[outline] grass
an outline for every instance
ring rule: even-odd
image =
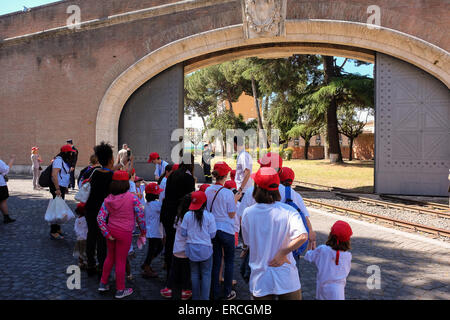
[[[295,180],[323,185],[344,188],[364,192],[373,192],[374,176],[374,161],[369,160],[365,161],[355,160],[350,162],[346,161],[342,164],[330,164],[329,160],[292,160],[288,161],[283,161],[283,165],[291,168],[295,173]],[[234,170],[236,165],[236,160],[232,159],[225,160]],[[256,172],[259,168],[258,162],[254,161],[253,166],[253,172]],[[221,159],[214,159],[212,163],[219,161]]]

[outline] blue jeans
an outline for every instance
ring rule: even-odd
[[[214,299],[217,300],[220,298],[220,289],[221,289],[219,281],[220,271],[222,260],[222,249],[224,256],[224,296],[227,297],[231,293],[233,276],[234,262],[235,243],[235,239],[234,235],[218,230],[215,237],[212,241],[213,247],[213,266],[212,270],[213,278],[213,287]]]
[[[211,284],[212,257],[212,256],[204,261],[195,262],[190,260],[191,275],[192,287],[192,300],[209,300],[209,296]]]

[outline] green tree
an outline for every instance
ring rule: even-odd
[[[213,93],[208,88],[208,83],[204,69],[196,72],[185,78],[184,99],[185,112],[188,114],[196,114],[202,119],[205,129],[207,126],[206,118],[211,114],[215,112],[217,105],[217,100]]]
[[[337,114],[339,106],[350,104],[357,106],[373,106],[374,86],[373,79],[361,75],[347,74],[343,71],[343,67],[348,60],[347,58],[341,66],[336,65],[334,57],[327,56],[323,56],[323,81],[310,89],[309,94],[304,95],[303,102],[307,107],[315,122],[325,121],[327,126],[327,139],[330,156],[330,161],[338,163],[343,162],[339,141],[339,134]],[[361,62],[354,62],[360,65]]]
[[[349,161],[352,161],[354,139],[356,139],[359,135],[363,133],[364,126],[367,124],[369,113],[370,115],[370,110],[364,110],[367,112],[365,120],[361,121],[358,117],[358,111],[362,111],[356,107],[352,105],[346,105],[338,110],[338,122],[339,132],[349,138]]]
[[[295,139],[295,138],[299,137],[303,138],[305,142],[304,153],[304,157],[307,161],[308,157],[308,150],[310,145],[310,141],[312,137],[318,134],[321,127],[316,125],[316,124],[309,122],[304,122],[299,124],[298,124],[291,128],[288,133],[288,136]]]

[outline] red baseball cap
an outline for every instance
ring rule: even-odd
[[[135,174],[135,168],[132,169],[130,174],[132,175]]]
[[[211,184],[203,184],[199,187],[199,191],[205,192],[206,190],[210,185]]]
[[[113,172],[113,178],[111,178],[115,181],[128,181],[129,179],[129,175],[127,171],[120,170]]]
[[[71,145],[67,144],[61,147],[61,152],[76,152],[72,147]]]
[[[332,226],[331,230],[331,234],[335,236],[336,236],[337,240],[340,241],[345,242],[349,241],[352,234],[352,230],[350,226],[347,222],[340,220],[339,220]]]
[[[230,173],[230,179],[234,181],[235,180],[236,170],[231,170]]]
[[[146,186],[145,191],[146,193],[155,194],[159,194],[163,191],[162,187],[161,189],[157,183],[150,183]]]
[[[288,180],[292,180],[290,182],[291,185],[295,178],[295,174],[294,172],[291,168],[285,167],[281,168],[281,169],[279,173],[280,178],[280,182],[284,182]]]
[[[148,162],[149,163],[153,160],[155,160],[159,158],[160,158],[159,154],[155,152],[151,153],[150,153],[149,157]]]
[[[231,171],[232,171],[231,167],[229,167],[227,163],[223,161],[219,161],[221,162],[217,162],[214,166],[214,168],[213,170],[218,172],[219,176],[225,176]]]
[[[179,166],[179,164],[174,164],[172,167],[172,172],[178,170]]]
[[[191,203],[189,207],[189,210],[197,210],[201,208],[203,204],[207,201],[207,198],[204,192],[202,191],[191,192]]]
[[[261,167],[257,172],[252,174],[251,177],[257,185],[261,188],[269,191],[273,191],[278,190],[280,182],[280,180],[279,176],[277,172],[274,168],[270,167]]]
[[[262,158],[258,159],[258,163],[259,163],[261,167],[271,167],[275,169],[281,168],[282,166],[282,160],[281,156],[277,153],[273,152],[267,152],[269,153],[265,154]]]
[[[39,150],[39,147],[35,146],[31,148],[32,151],[37,150]]]
[[[138,176],[135,176],[134,182],[137,182],[145,180],[144,179]]]
[[[233,180],[229,180],[225,182],[224,187],[228,189],[237,189],[237,186],[235,181]]]

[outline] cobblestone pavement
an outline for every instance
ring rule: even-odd
[[[417,235],[413,235],[317,210],[311,209],[311,219],[318,236],[318,244],[324,243],[331,226],[336,220],[341,219],[349,222],[353,228],[352,249],[353,260],[352,269],[347,281],[346,292],[347,299],[450,299],[450,246],[442,242]],[[73,229],[73,220],[62,227],[67,237],[61,241],[52,241],[49,237],[49,225],[43,220],[48,201],[51,197],[48,191],[32,191],[31,178],[15,177],[8,182],[11,196],[8,201],[11,217],[18,219],[15,223],[6,225],[0,222],[0,299],[112,299],[112,292],[105,295],[99,295],[97,291],[98,281],[96,277],[88,278],[83,270],[81,277],[81,289],[68,290],[66,282],[69,276],[66,272],[68,266],[77,264],[72,254],[76,238]],[[161,277],[157,279],[142,279],[139,268],[144,259],[146,250],[136,250],[136,258],[131,262],[134,279],[127,284],[135,289],[135,293],[126,299],[163,299],[158,292],[164,285],[165,273],[162,269],[163,259],[159,256],[154,263],[155,268]],[[302,289],[304,299],[315,299],[315,267],[302,259],[300,263]],[[248,285],[243,281],[239,273],[240,257],[239,248],[236,252],[235,269],[236,289],[239,299],[249,299]],[[368,289],[367,281],[370,274],[366,272],[371,265],[379,266],[381,273],[381,289]],[[68,204],[74,209],[76,204],[73,199],[74,191],[67,196]]]

